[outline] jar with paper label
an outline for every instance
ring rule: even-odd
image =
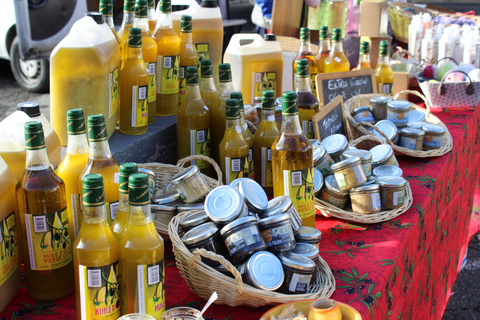
[[[288,294],[302,294],[307,293],[312,278],[316,268],[315,262],[308,258],[291,252],[278,253],[278,257],[282,263],[284,271],[285,277],[283,284],[279,291]]]
[[[290,217],[290,223],[292,227],[294,234],[297,234],[302,226],[302,220],[300,216],[296,210],[289,196],[284,195],[272,199],[268,202],[268,206],[266,211],[258,215],[260,219],[267,217],[277,215],[285,213],[288,213]]]
[[[310,259],[315,263],[317,267],[316,266],[317,270],[319,266],[319,248],[316,246],[312,244],[306,243],[297,243],[293,249],[291,251],[292,253],[300,255]],[[318,278],[321,277],[321,273],[316,270],[313,275],[312,278],[311,283],[316,283]]]
[[[282,267],[282,264],[278,258],[273,254],[269,252],[261,251],[253,254],[248,260],[248,261],[237,267],[240,273],[244,282],[256,288],[268,291],[273,291],[279,289],[284,280],[284,271]]]
[[[399,167],[398,161],[397,160],[394,154],[393,149],[390,145],[384,144],[380,145],[378,145],[369,150],[372,154],[372,169],[382,165],[391,165]]]
[[[410,128],[406,127],[408,128],[403,128],[400,132],[400,141],[399,145],[402,147],[407,148],[413,150],[422,150],[424,139],[425,133],[423,130]]]
[[[206,222],[195,227],[191,229],[183,235],[181,239],[187,248],[192,252],[197,248],[206,250],[224,256],[228,256],[228,252],[218,230],[217,226],[212,222]],[[206,258],[202,257],[202,262],[210,266],[215,267],[219,265],[219,262]]]
[[[237,99],[239,103],[240,119],[240,127],[242,130],[242,134],[248,146],[249,150],[246,167],[246,173],[245,177],[249,178],[254,179],[254,137],[249,129],[247,124],[245,120],[245,115],[243,97],[242,92],[236,91],[231,93],[230,98]]]
[[[371,177],[371,169],[372,153],[367,150],[358,149],[354,150],[348,150],[343,153],[341,157],[342,161],[349,158],[358,157],[360,158],[362,167],[367,178],[367,179]]]
[[[311,89],[309,73],[309,61],[306,59],[299,59],[296,63],[295,89],[297,94],[299,114],[300,122],[304,133],[308,139],[314,139],[313,121],[312,123],[313,116],[319,111],[319,103]]]
[[[387,106],[388,102],[392,101],[392,98],[388,96],[383,96],[381,95],[377,96],[371,97],[369,101],[373,116],[376,121],[387,119]]]
[[[181,229],[181,232],[184,234],[195,227],[208,222],[210,221],[210,219],[203,208],[200,210],[192,213],[185,216],[179,221],[179,225]],[[181,235],[179,231],[179,235]]]
[[[200,172],[198,166],[194,165],[190,167],[183,170],[172,177],[172,184],[175,189],[179,193],[180,197],[186,203],[193,203],[201,199],[206,196],[209,190],[208,184],[203,176]]]
[[[359,157],[357,156],[338,162],[332,166],[332,171],[334,174],[336,180],[341,191],[347,191],[353,188],[361,185],[366,182],[367,179],[364,171]]]
[[[373,176],[376,178],[383,176],[397,176],[402,177],[403,173],[402,169],[396,166],[390,165],[382,165],[373,169]]]
[[[198,65],[199,58],[196,51],[195,46],[192,41],[192,17],[188,15],[182,15],[181,19],[180,38],[180,57],[179,80],[179,85],[178,102],[180,106],[186,99],[187,90],[186,75],[186,67],[193,66],[197,67]]]
[[[370,185],[365,185],[361,186],[351,189],[349,193],[350,195],[352,206],[352,210],[357,213],[367,214],[380,212],[382,208],[380,197],[380,189],[378,184],[372,184]]]
[[[264,218],[258,221],[259,226],[261,235],[267,247],[267,249],[275,253],[289,251],[295,246],[295,238],[290,222],[290,216],[287,212],[283,214],[275,215]]]
[[[343,152],[347,150],[348,146],[348,142],[346,137],[344,135],[340,134],[334,134],[327,137],[321,141],[321,145],[325,148],[327,153],[330,155],[334,162],[338,162],[341,161],[340,157]]]
[[[395,209],[403,205],[405,201],[406,191],[406,181],[403,177],[391,176],[381,176],[377,178],[377,182],[380,187],[380,193],[382,208],[385,209]]]
[[[395,124],[392,121],[388,120],[379,120],[375,125],[377,128],[379,130],[391,141],[396,145],[399,140],[399,130]],[[377,136],[381,138],[382,140],[386,140],[385,139],[376,129],[373,133]]]
[[[387,105],[387,119],[393,122],[397,127],[401,127],[406,126],[409,121],[409,115],[411,107],[411,103],[407,101],[403,100],[391,100]]]
[[[443,139],[445,134],[445,130],[442,126],[433,124],[425,124],[422,126],[422,130],[426,133],[425,134],[423,142],[423,148],[427,150],[437,149],[441,148]]]
[[[313,149],[313,157],[314,167],[321,172],[321,174],[325,177],[330,174],[331,174],[331,167],[334,162],[333,160],[328,153],[327,153],[325,148],[319,144],[317,145],[319,146],[314,146]]]
[[[311,227],[302,226],[298,233],[295,236],[296,242],[299,243],[306,243],[311,244],[317,247],[318,249],[321,239],[322,235],[321,231],[315,228]]]
[[[243,201],[243,198],[238,190],[231,186],[220,186],[211,191],[205,199],[205,210],[210,219],[218,225],[222,225],[223,226],[237,219],[247,215],[248,211]]]
[[[373,122],[374,120],[374,118],[370,108],[367,106],[360,106],[362,107],[355,108],[351,114],[354,119],[355,119],[357,123],[362,122]]]

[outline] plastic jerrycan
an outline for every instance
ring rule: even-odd
[[[216,1],[206,0],[202,0],[200,5],[194,0],[172,0],[172,5],[188,5],[188,9],[172,12],[172,19],[174,31],[180,36],[180,24],[182,15],[188,15],[192,16],[192,41],[195,45],[198,55],[203,59],[208,59],[212,60],[215,83],[216,87],[219,88],[219,66],[222,62],[223,38],[223,22],[220,9]]]
[[[266,41],[260,35],[244,33],[245,34],[234,34],[229,43],[224,55],[224,63],[230,63],[232,70],[232,76],[234,88],[242,92],[245,104],[254,104],[254,97],[261,97],[264,90],[274,90],[277,98],[282,95],[283,65],[284,58],[281,47],[274,35],[268,33],[265,37]]]
[[[67,125],[66,120],[67,110],[73,108],[82,108],[86,119],[93,114],[103,114],[106,121],[108,138],[115,132],[118,117],[119,99],[120,46],[107,24],[103,22],[103,16],[98,13],[86,13],[89,15],[77,21],[72,27],[70,32],[53,50],[50,57],[50,118],[52,125],[59,137],[62,146],[67,146]]]

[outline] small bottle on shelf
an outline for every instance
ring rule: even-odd
[[[328,33],[328,26],[322,26],[319,31],[319,50],[316,56],[315,57],[316,60],[318,73],[324,73],[323,69],[323,65],[325,60],[329,55],[331,50],[331,46]]]
[[[372,68],[370,62],[370,45],[368,41],[362,41],[360,45],[359,57],[357,66],[355,70],[373,69]]]
[[[393,83],[393,72],[389,62],[389,46],[388,41],[380,41],[379,48],[379,55],[377,65],[375,71],[375,77],[378,88],[378,94],[387,94],[392,95]]]

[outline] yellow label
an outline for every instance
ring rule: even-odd
[[[252,72],[252,102],[255,97],[261,97],[264,90],[271,90],[276,91],[276,72]]]
[[[18,240],[14,212],[11,212],[4,220],[0,221],[0,286],[10,277],[19,266],[18,245]]]
[[[73,217],[73,221],[70,222],[73,223],[74,237],[75,238],[77,237],[81,226],[82,220],[82,209],[81,205],[83,200],[82,199],[82,195],[80,194],[72,194],[70,195],[71,203],[71,208]]]
[[[273,187],[273,177],[271,153],[271,149],[269,148],[262,147],[261,150],[261,186],[264,187]]]
[[[146,69],[147,70],[149,74],[148,95],[148,103],[156,101],[156,90],[157,92],[156,85],[157,66],[156,62],[152,62],[148,63],[146,61],[145,65]]]
[[[53,270],[64,266],[72,261],[72,251],[68,229],[69,228],[66,207],[61,210],[50,213],[37,215],[29,214],[25,214],[25,220],[28,246],[30,261],[30,268],[33,270]]]
[[[120,296],[118,276],[118,261],[112,264],[100,267],[89,267],[81,265],[78,266],[79,270],[80,306],[81,304],[81,319],[98,320],[109,319],[114,320],[121,316],[120,303]]]
[[[226,175],[226,184],[228,184],[234,180],[238,178],[240,178],[247,177],[249,169],[248,156],[242,156],[244,157],[235,158],[225,157],[225,165],[226,171],[225,169]]]
[[[253,145],[250,149],[249,147],[249,154],[247,160],[247,177],[251,179],[255,179],[254,168],[254,160]]]
[[[197,130],[190,130],[190,155],[202,155],[210,157],[210,132],[209,127],[205,129]],[[192,165],[196,164],[200,170],[206,168],[211,165],[207,162],[202,160],[192,160],[191,163]]]
[[[179,104],[180,104],[185,101],[186,97],[186,79],[185,75],[186,67],[181,67],[183,66],[179,67],[179,93],[178,98]]]
[[[117,214],[119,203],[119,201],[116,201],[112,202],[106,202],[107,216],[107,221],[110,227],[113,222]]]
[[[148,85],[142,86],[132,86],[132,108],[131,127],[144,127],[148,125],[148,101],[147,97],[148,93]]]
[[[292,171],[288,170],[283,170],[284,188],[285,195],[289,195],[293,203],[301,218],[307,218],[315,214],[314,181],[313,167],[305,169]]]
[[[159,55],[157,59],[157,94],[173,94],[179,92],[179,56],[163,56]]]
[[[198,57],[200,58],[200,60],[206,59],[210,59],[209,52],[209,43],[196,43],[195,45]]]
[[[109,101],[110,105],[109,112],[109,117],[111,117],[118,111],[120,102],[119,95],[119,71],[117,66],[110,74],[109,77]]]
[[[138,312],[144,314],[150,315],[159,320],[165,310],[164,264],[164,260],[152,265],[137,265],[137,283],[138,305]]]

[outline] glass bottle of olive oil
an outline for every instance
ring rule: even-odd
[[[28,293],[34,300],[47,301],[58,300],[71,294],[74,288],[72,258],[72,245],[69,233],[69,223],[66,209],[67,205],[65,188],[65,184],[56,174],[50,164],[45,147],[45,141],[42,122],[31,121],[25,123],[26,157],[26,165],[24,173],[21,179],[17,184],[16,189],[17,212],[15,218],[19,225],[26,282]]]
[[[113,0],[100,0],[99,5],[99,12],[102,13],[103,17],[104,17],[104,21],[108,26],[117,40],[120,46],[121,55],[121,59],[123,59],[123,44],[115,29],[113,18]]]
[[[186,98],[186,75],[185,71],[188,66],[198,66],[198,62],[199,58],[192,40],[192,17],[188,15],[182,15],[181,19],[180,40],[180,58],[179,81],[179,94],[178,98],[179,102],[179,106]]]
[[[128,200],[129,189],[128,188],[128,179],[131,174],[138,172],[138,167],[136,163],[131,162],[127,162],[120,165],[119,186],[119,201],[118,210],[115,218],[111,225],[111,228],[116,237],[119,242],[122,240],[126,230],[128,224],[130,211]]]
[[[357,70],[372,69],[370,62],[370,45],[368,41],[362,41],[360,44],[359,56],[358,63],[356,69]]]
[[[243,97],[242,92],[236,91],[231,93],[230,98],[237,99],[239,103],[240,111],[240,122],[243,136],[248,145],[249,149],[249,155],[247,160],[246,169],[246,173],[245,177],[249,178],[254,179],[254,139],[253,135],[248,128],[248,126],[245,120],[244,106],[243,101]]]
[[[128,52],[128,57],[123,68],[120,72],[120,102],[119,125],[120,132],[130,135],[140,135],[146,133],[148,126],[148,98],[149,76],[144,63],[142,55],[142,34],[141,29],[133,27],[129,29]]]
[[[123,55],[121,58],[121,63],[120,70],[122,69],[125,63],[127,58],[128,44],[129,28],[133,27],[135,10],[135,0],[124,0],[124,8],[123,17],[122,21],[121,26],[118,32],[118,37],[120,38],[122,45],[121,44]]]
[[[156,106],[156,83],[157,63],[156,65],[157,57],[157,45],[155,39],[151,36],[149,26],[149,21],[147,17],[147,0],[137,0],[135,7],[135,12],[134,27],[140,28],[142,32],[142,54],[145,67],[149,75],[149,80],[147,92],[148,106],[148,124],[152,124],[155,120]]]
[[[218,95],[217,88],[216,90],[213,74],[213,68],[212,61],[208,59],[205,59],[200,62],[200,92],[202,99],[207,107],[212,110],[215,103],[217,101]]]
[[[136,173],[129,176],[129,193],[130,215],[129,221],[125,235],[120,244],[120,267],[122,278],[122,314],[137,313],[152,315],[155,319],[160,319],[165,309],[165,278],[164,255],[164,242],[156,230],[151,217],[148,176],[143,173]]]
[[[334,28],[332,36],[332,48],[328,57],[324,62],[323,69],[323,73],[329,73],[349,71],[350,69],[350,63],[343,51],[342,29],[338,28]]]
[[[296,56],[293,61],[292,79],[292,83],[295,83],[295,77],[297,61],[300,59],[307,59],[309,63],[309,67],[311,90],[312,92],[316,93],[315,76],[318,74],[317,63],[316,59],[312,52],[310,44],[310,32],[309,28],[302,27],[300,30],[300,45],[299,50]]]
[[[316,97],[311,91],[310,81],[309,74],[309,67],[308,60],[304,59],[297,60],[296,79],[295,86],[298,100],[299,118],[302,128],[303,132],[308,139],[314,139],[314,132],[312,119],[315,114],[319,111],[319,103]]]
[[[223,161],[219,156],[218,147],[225,133],[226,117],[226,100],[230,98],[230,94],[234,91],[231,73],[231,66],[227,63],[223,63],[219,65],[219,92],[218,97],[211,111],[211,123],[214,124],[211,128],[211,154],[213,159],[219,164]]]
[[[319,31],[319,50],[316,56],[315,57],[317,64],[317,69],[318,73],[324,73],[323,69],[323,65],[326,58],[329,56],[331,48],[328,32],[328,26],[322,26]]]
[[[180,39],[173,29],[173,25],[171,15],[172,9],[171,0],[160,0],[158,4],[158,19],[156,23],[156,28],[153,35],[157,43],[157,108],[156,115],[161,116],[168,116],[176,114],[178,106],[179,76]]]
[[[210,111],[205,105],[201,98],[198,79],[198,69],[194,66],[190,66],[186,68],[186,86],[187,84],[186,100],[182,103],[177,112],[177,135],[178,157],[179,159],[187,157],[191,155],[199,155],[210,156],[210,129],[211,125],[210,116]],[[192,160],[191,165],[196,164],[203,174],[210,175],[212,167],[208,162],[201,160]]]
[[[275,92],[272,90],[267,90],[262,92],[262,99],[261,120],[258,128],[254,136],[254,153],[257,158],[255,162],[255,179],[263,188],[268,195],[273,195],[273,184],[272,167],[271,148],[273,143],[279,135],[277,124],[275,117]]]
[[[392,95],[393,83],[393,72],[389,62],[389,46],[387,41],[380,41],[379,48],[379,55],[377,65],[375,71],[375,76],[379,94],[387,94]]]
[[[285,195],[289,196],[302,219],[304,226],[315,227],[315,207],[312,145],[303,133],[300,124],[298,113],[298,105],[296,92],[289,92],[284,92],[282,96],[282,112],[283,118],[282,127],[279,135],[272,146],[272,158],[274,189],[274,197]]]
[[[240,119],[240,107],[237,99],[226,99],[226,129],[222,140],[219,146],[220,165],[223,175],[224,183],[227,184],[238,178],[247,177],[248,170],[248,165],[249,147],[242,133],[242,127]]]
[[[148,0],[148,11],[147,11],[149,30],[150,30],[150,34],[153,35],[156,26],[155,9],[155,0]]]
[[[121,296],[119,265],[119,246],[116,238],[108,225],[106,216],[107,212],[105,201],[102,175],[96,174],[89,174],[84,177],[82,189],[83,193],[83,206],[84,210],[82,227],[78,236],[73,245],[73,251],[75,271],[76,305],[77,319],[116,319],[121,316],[120,301]]]

